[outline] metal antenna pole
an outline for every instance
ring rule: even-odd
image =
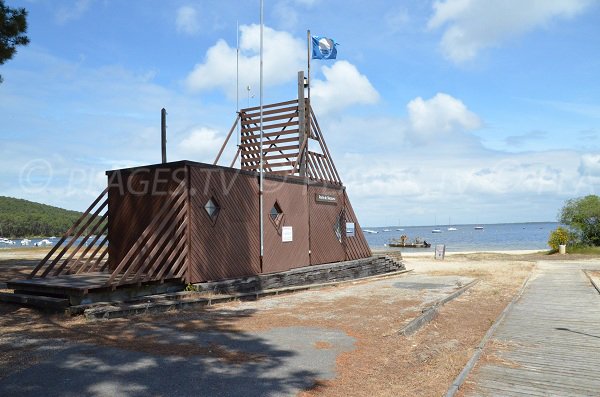
[[[166,117],[167,113],[165,108],[162,108],[161,111],[161,161],[163,164],[167,162],[166,144],[167,140],[166,135],[166,131],[167,127],[166,122]]]
[[[240,115],[239,114],[239,21],[236,21],[236,49],[237,47],[236,54],[236,114]],[[237,143],[239,148],[241,138],[240,137],[240,126],[238,126],[237,131],[237,137],[238,135]]]
[[[308,102],[310,105],[310,85],[311,81],[310,76],[311,44],[311,39],[310,30],[307,30],[307,65],[308,63],[307,72],[307,94]],[[310,111],[310,109],[307,109],[308,114]]]
[[[263,267],[264,245],[264,224],[263,220],[264,204],[263,196],[264,190],[263,147],[263,27],[264,23],[263,16],[263,0],[261,0],[260,3],[260,147],[259,170],[259,203],[260,209],[259,213],[260,219],[260,251],[261,273]]]

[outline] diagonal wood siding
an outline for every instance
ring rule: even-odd
[[[342,188],[338,189],[316,185],[312,185],[308,187],[308,203],[310,214],[310,247],[311,253],[310,264],[312,265],[343,261],[346,256],[344,246],[344,239],[340,242],[335,232],[335,227],[339,214],[344,210],[344,196]],[[319,193],[336,197],[336,203],[321,203],[317,202],[315,196]],[[346,232],[342,229],[342,235]]]
[[[242,174],[233,169],[221,168],[206,168],[190,165],[190,262],[189,275],[191,282],[196,282],[260,274],[258,185],[256,176]],[[218,216],[213,221],[208,215],[204,207],[210,198],[214,199],[220,207]]]
[[[263,261],[263,273],[283,271],[309,265],[309,232],[307,190],[307,185],[266,179],[264,185],[264,211],[265,249]],[[276,201],[284,212],[280,223],[273,222],[270,216],[270,211]],[[293,242],[282,242],[282,226],[291,226],[293,231]]]
[[[158,167],[140,167],[133,169],[110,171],[108,175],[108,213],[109,225],[108,229],[109,249],[109,270],[113,271],[151,222],[157,215],[168,198],[168,193],[172,193],[186,177],[185,166],[165,164]]]
[[[355,235],[350,237],[346,236],[345,238],[346,256],[346,260],[351,260],[369,257],[372,253],[364,235],[346,192],[344,190],[345,214],[346,222],[353,222],[355,225]]]

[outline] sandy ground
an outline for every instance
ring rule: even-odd
[[[156,344],[158,334],[143,334],[139,330],[177,330],[195,335],[209,331],[233,333],[251,333],[270,332],[275,329],[306,327],[341,332],[354,340],[353,349],[340,350],[335,361],[335,377],[316,381],[313,387],[301,392],[301,396],[438,396],[443,394],[468,360],[486,331],[518,290],[539,259],[578,259],[582,258],[519,251],[510,253],[451,253],[442,261],[436,261],[429,255],[405,255],[404,263],[414,272],[399,277],[397,282],[412,277],[425,277],[433,283],[463,282],[476,277],[480,282],[465,294],[444,306],[436,319],[412,336],[406,337],[396,334],[403,325],[419,314],[421,309],[435,296],[435,291],[417,291],[395,295],[393,291],[393,280],[361,283],[264,299],[254,302],[234,302],[201,309],[178,311],[157,315],[88,323],[81,318],[42,314],[34,310],[0,303],[0,325],[3,335],[18,335],[21,341],[62,339],[101,346],[185,357],[192,355],[207,355],[216,360],[233,363],[260,360],[260,355],[214,346],[210,348],[181,341],[167,345]],[[28,367],[44,359],[46,353],[23,341],[21,348],[0,348],[0,369],[10,367],[12,372]],[[0,282],[16,271],[20,274],[32,266],[11,254],[0,251]],[[314,348],[329,349],[335,341],[316,338]],[[38,251],[27,253],[24,258],[30,260],[44,254]]]

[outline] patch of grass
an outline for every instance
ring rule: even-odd
[[[567,246],[567,253],[572,254],[596,255],[600,255],[600,246],[573,246],[571,247]]]

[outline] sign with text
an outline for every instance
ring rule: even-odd
[[[349,237],[354,237],[355,235],[355,226],[354,222],[346,222],[346,236]]]
[[[338,203],[337,202],[337,197],[333,195],[318,193],[315,194],[315,199],[317,203],[334,204]]]
[[[438,260],[443,260],[445,255],[445,245],[443,244],[437,244],[435,247],[435,259]]]
[[[293,227],[291,226],[283,226],[282,229],[282,235],[281,233],[282,238],[282,242],[292,242],[293,240]]]

